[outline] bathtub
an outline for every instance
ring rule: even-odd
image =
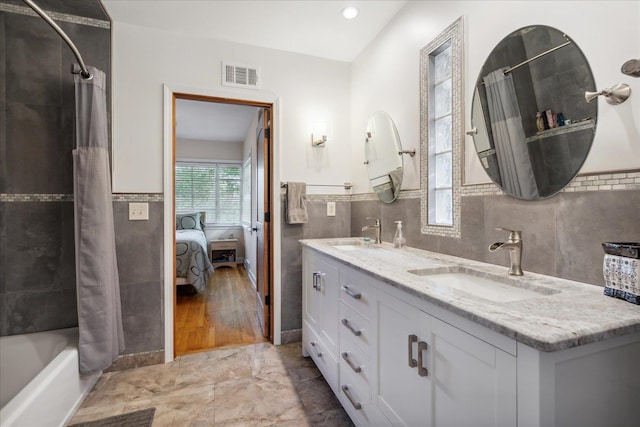
[[[30,334],[0,337],[0,423],[2,427],[17,426],[64,426],[71,418],[84,398],[99,378],[101,373],[97,373],[89,376],[80,376],[78,368],[78,328],[71,328]]]

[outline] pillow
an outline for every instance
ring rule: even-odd
[[[193,212],[195,213],[181,214],[176,214],[176,230],[191,229],[202,230],[201,222],[200,217],[200,212]]]

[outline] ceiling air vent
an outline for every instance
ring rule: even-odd
[[[222,86],[240,87],[254,89],[258,89],[259,87],[258,68],[250,65],[237,64],[228,62],[222,62]]]

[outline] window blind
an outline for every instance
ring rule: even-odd
[[[175,190],[176,212],[181,213],[199,211],[205,211],[207,224],[216,225],[240,225],[241,205],[241,168],[240,164],[216,163],[190,163],[178,162],[175,169]]]

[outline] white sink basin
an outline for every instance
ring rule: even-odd
[[[425,270],[409,270],[409,273],[419,276],[430,289],[445,295],[468,297],[475,297],[496,302],[509,302],[541,297],[561,292],[556,290],[508,278],[499,277],[491,278],[480,277],[471,272],[459,271],[432,274]]]

